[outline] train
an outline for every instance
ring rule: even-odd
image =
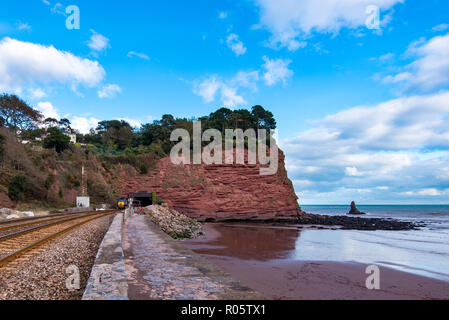
[[[129,206],[135,207],[139,207],[141,208],[149,206],[153,204],[157,204],[157,197],[156,192],[140,191],[136,192],[129,193],[127,196],[122,196],[117,202],[117,208],[121,210],[125,209]]]
[[[128,199],[126,198],[121,198],[117,201],[117,205],[118,209],[122,210],[123,209],[127,208],[128,204]]]

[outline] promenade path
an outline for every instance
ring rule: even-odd
[[[158,228],[148,217],[140,215],[131,215],[124,219],[122,214],[116,218],[101,247],[83,298],[89,300],[127,299],[134,300],[256,300],[265,299],[262,295],[243,285],[203,257],[186,248],[179,242],[171,238]]]

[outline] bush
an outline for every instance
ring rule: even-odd
[[[140,174],[145,175],[148,173],[148,170],[144,162],[140,162],[138,166],[138,170]]]
[[[54,174],[50,173],[46,180],[45,181],[45,187],[48,191],[49,190],[51,186],[54,182],[55,181],[55,177]]]
[[[27,179],[25,176],[21,175],[16,175],[12,180],[9,185],[8,191],[8,195],[11,200],[16,201],[22,201],[24,198],[28,190],[27,189]]]

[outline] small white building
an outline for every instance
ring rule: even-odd
[[[76,133],[74,133],[70,130],[72,129],[67,129],[67,132],[63,133],[70,138],[70,142],[74,144],[76,144],[77,140],[77,138]]]
[[[79,208],[89,208],[90,206],[90,197],[77,197],[76,202],[76,207]]]

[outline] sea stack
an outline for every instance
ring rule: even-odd
[[[352,215],[364,215],[367,213],[364,213],[358,210],[354,201],[352,201],[351,205],[351,209],[349,213],[347,214]]]

